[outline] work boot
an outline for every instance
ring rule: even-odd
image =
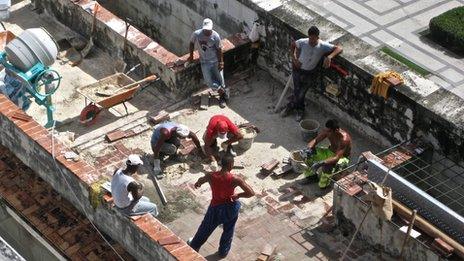
[[[296,120],[297,122],[301,122],[303,120],[304,116],[304,110],[297,110],[296,113]]]

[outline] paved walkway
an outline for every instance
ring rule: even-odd
[[[464,0],[295,0],[367,42],[376,47],[388,46],[432,73],[426,77],[443,87],[464,98],[464,57],[449,52],[421,35],[428,27],[430,19],[452,8],[464,5]]]

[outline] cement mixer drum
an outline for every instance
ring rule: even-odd
[[[26,72],[39,62],[45,66],[49,66],[53,64],[58,53],[58,48],[56,42],[46,30],[42,28],[31,28],[26,30],[6,45],[5,50],[8,61],[19,70]]]

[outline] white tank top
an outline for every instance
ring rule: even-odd
[[[115,205],[119,208],[124,208],[130,205],[130,204],[133,199],[132,195],[127,189],[128,184],[134,181],[135,181],[131,176],[125,175],[122,171],[122,169],[118,169],[115,173],[112,178],[111,185],[111,191],[114,201]]]

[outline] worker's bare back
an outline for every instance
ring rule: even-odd
[[[344,130],[342,129],[338,129],[340,130],[334,132],[326,130],[323,131],[327,131],[327,137],[330,141],[330,145],[329,149],[335,153],[340,150],[344,150],[344,154],[343,154],[345,157],[349,157],[351,152],[351,144],[352,140],[350,134]]]

